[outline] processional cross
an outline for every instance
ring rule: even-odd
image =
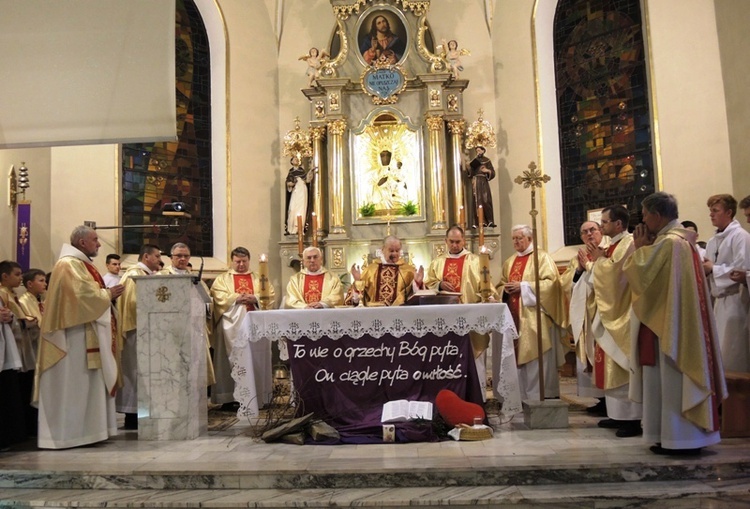
[[[543,175],[533,161],[528,165],[529,170],[523,172],[523,174],[515,178],[514,182],[526,188],[531,188],[531,209],[530,214],[532,218],[532,238],[534,246],[533,254],[535,281],[535,291],[537,302],[536,308],[537,338],[540,395],[540,401],[545,401],[544,386],[544,375],[542,333],[541,305],[539,272],[539,264],[537,234],[537,223],[536,219],[539,212],[536,209],[536,188],[540,188],[551,179],[549,175]]]

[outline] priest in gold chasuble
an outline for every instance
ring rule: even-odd
[[[616,436],[624,438],[641,435],[642,404],[629,400],[630,359],[632,342],[632,335],[636,334],[640,324],[632,313],[630,286],[622,269],[625,261],[634,250],[632,235],[628,233],[629,213],[623,206],[618,205],[604,208],[602,212],[602,231],[612,239],[607,250],[594,245],[587,246],[594,261],[591,279],[595,304],[591,330],[594,342],[593,378],[597,387],[604,390],[605,394],[608,419],[599,423],[600,427],[617,428]]]
[[[302,254],[304,268],[290,279],[287,288],[285,307],[295,309],[332,308],[343,304],[343,288],[339,279],[322,266],[322,251],[316,247],[307,247]]]
[[[465,235],[463,229],[457,225],[453,225],[446,233],[445,241],[447,252],[432,261],[425,276],[424,284],[426,288],[437,291],[461,293],[460,302],[464,304],[481,303],[480,285],[482,278],[480,271],[480,257],[465,249]],[[489,334],[482,334],[471,332],[470,337],[475,357],[480,384],[484,390],[486,383],[486,351],[489,345]],[[500,297],[492,284],[490,297],[491,301],[498,301]]]
[[[211,391],[211,402],[224,404],[226,409],[234,409],[231,404],[235,401],[234,394],[234,381],[231,375],[232,368],[229,359],[233,346],[241,331],[241,324],[247,312],[254,312],[259,309],[257,294],[261,287],[260,277],[249,270],[250,253],[245,247],[236,247],[231,254],[232,269],[217,277],[210,290],[214,306],[213,320],[214,324],[214,367],[216,382]],[[249,343],[246,353],[250,357],[246,366],[252,373],[251,379],[255,384],[256,393],[259,400],[251,402],[250,414],[257,415],[259,408],[269,403],[272,393],[272,375],[271,342],[264,340]],[[275,303],[275,291],[270,282],[264,282],[269,286],[270,302]]]
[[[512,233],[513,246],[517,252],[504,262],[499,287],[514,319],[519,335],[517,346],[517,360],[519,375],[519,383],[522,399],[539,399],[539,367],[537,341],[536,307],[539,302],[542,307],[542,338],[544,361],[545,396],[550,398],[559,397],[559,381],[557,369],[564,361],[564,352],[560,343],[561,327],[564,322],[563,302],[560,287],[557,267],[550,255],[543,251],[538,252],[539,261],[540,295],[535,295],[535,280],[533,254],[532,229],[525,225],[520,225],[513,228]]]
[[[583,397],[592,397],[600,399],[598,406],[600,413],[604,414],[604,391],[595,385],[592,378],[592,373],[594,361],[594,341],[591,335],[591,324],[595,310],[592,277],[593,262],[587,247],[593,246],[605,249],[609,248],[610,238],[603,235],[600,227],[596,222],[586,221],[580,227],[580,238],[584,245],[570,262],[564,273],[560,276],[561,288],[567,304],[566,324],[573,336],[576,354],[576,371],[577,395]]]
[[[90,228],[81,226],[72,231],[70,244],[64,244],[58,261],[53,268],[41,326],[41,339],[36,368],[35,394],[39,407],[39,424],[38,447],[54,449],[69,448],[105,440],[117,434],[114,394],[117,389],[117,365],[115,357],[115,321],[111,301],[119,297],[123,290],[121,284],[106,289],[103,279],[91,262],[100,246],[96,232]]]
[[[633,311],[641,323],[632,358],[631,398],[643,402],[643,433],[646,441],[656,443],[650,449],[657,454],[698,454],[701,448],[720,442],[718,406],[727,393],[710,295],[701,260],[695,247],[696,233],[680,228],[676,198],[668,193],[657,192],[645,198],[642,203],[643,224],[637,226],[634,233],[635,250],[625,262],[623,269],[631,287]]]
[[[167,275],[193,275],[190,265],[191,256],[189,247],[183,243],[179,242],[174,244],[170,250],[170,254],[171,264],[160,271],[160,274]],[[213,366],[210,355],[210,349],[212,337],[212,323],[211,319],[212,313],[212,304],[208,304],[206,311],[206,316],[205,325],[203,333],[206,343],[207,367],[207,385],[212,385],[216,382]],[[203,287],[207,295],[211,292],[202,278],[198,283]],[[200,277],[199,273],[196,277]]]
[[[125,429],[137,429],[138,420],[137,415],[138,410],[137,389],[137,342],[136,283],[131,277],[151,275],[157,273],[160,268],[161,252],[158,246],[151,244],[145,244],[141,248],[137,264],[127,269],[123,275],[120,281],[124,288],[123,296],[116,302],[119,314],[118,325],[118,357],[120,372],[118,381],[120,385],[116,398],[116,411],[125,414]]]
[[[357,305],[361,300],[365,306],[392,306],[404,304],[415,288],[421,288],[423,284],[424,271],[422,267],[418,270],[401,258],[401,241],[393,236],[388,236],[384,241],[381,259],[372,261],[361,273],[357,267],[353,266],[351,272],[354,282],[350,287],[345,299],[345,305]]]

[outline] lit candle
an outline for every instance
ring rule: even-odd
[[[465,217],[465,210],[463,205],[459,207],[459,226],[464,229],[466,228]]]
[[[490,271],[490,250],[483,245],[480,248],[480,283],[479,288],[482,299],[482,302],[487,302],[491,294],[492,282]]]
[[[302,215],[298,213],[297,217],[298,239],[298,251],[301,257],[302,251],[303,253],[304,247],[303,241],[304,233]]]
[[[318,239],[317,232],[318,228],[317,215],[315,212],[312,212],[312,217],[311,221],[312,227],[312,244],[314,247],[318,247]]]
[[[479,247],[484,246],[484,215],[483,206],[479,204],[477,211],[478,220],[479,238]]]
[[[259,260],[259,280],[260,286],[258,294],[258,298],[261,309],[267,309],[270,298],[270,284],[268,276],[268,263],[266,254],[261,254]]]

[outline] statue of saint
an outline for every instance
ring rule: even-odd
[[[467,176],[471,181],[473,200],[474,198],[474,206],[469,208],[469,224],[473,228],[477,228],[479,223],[477,215],[477,210],[480,205],[483,207],[484,223],[484,227],[495,227],[492,197],[489,183],[495,176],[495,170],[489,158],[485,157],[485,148],[481,146],[475,147],[476,155],[470,164],[466,171]]]
[[[318,169],[316,167],[307,172],[301,165],[299,157],[293,156],[290,161],[292,166],[289,170],[285,183],[287,192],[286,197],[287,213],[285,225],[287,234],[297,234],[298,230],[297,221],[297,216],[301,215],[303,219],[303,228],[308,222],[308,203],[309,185]]]

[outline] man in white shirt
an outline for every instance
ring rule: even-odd
[[[750,371],[750,330],[748,330],[748,315],[750,304],[750,297],[747,287],[732,280],[731,275],[732,270],[747,270],[750,266],[750,235],[734,217],[737,209],[737,202],[730,194],[720,194],[709,197],[708,202],[712,224],[717,228],[717,232],[708,242],[704,258],[703,265],[714,299],[714,311],[716,318],[720,348],[725,369],[729,371],[746,372]]]
[[[108,254],[106,258],[106,263],[107,273],[102,277],[107,289],[120,283],[121,275],[120,277],[121,261],[121,257],[117,254]]]

